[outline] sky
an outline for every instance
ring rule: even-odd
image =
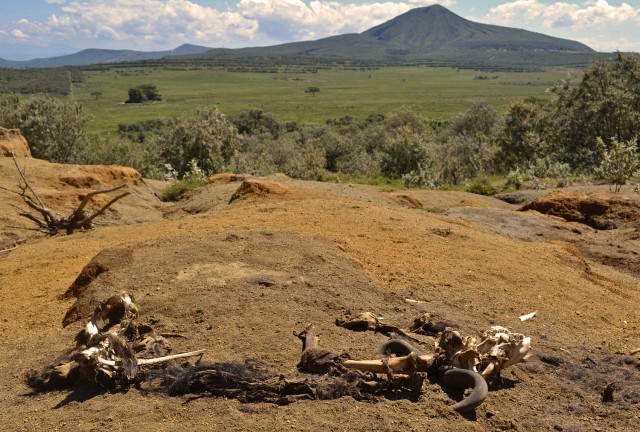
[[[0,57],[11,61],[70,54],[87,48],[130,49],[143,51],[166,50],[187,43],[212,47],[230,48],[273,45],[292,41],[311,40],[338,34],[361,32],[414,8],[439,3],[458,15],[476,22],[514,27],[579,41],[599,51],[640,51],[640,0],[617,1],[613,0],[556,1],[552,0],[442,0],[438,2],[423,0],[194,0],[0,0]]]

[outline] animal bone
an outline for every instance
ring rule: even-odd
[[[417,371],[425,371],[431,366],[435,356],[428,354],[420,356],[412,353],[406,356],[385,359],[371,360],[344,360],[341,365],[347,368],[356,369],[365,372],[370,372],[383,374],[389,371],[398,374],[410,374]]]
[[[156,358],[146,359],[138,359],[137,362],[138,365],[147,365],[156,364],[169,361],[180,358],[184,358],[197,356],[202,355],[207,351],[205,350],[199,350],[195,351],[171,355]],[[98,362],[107,366],[116,367],[122,367],[122,361],[105,359],[98,356],[97,359]]]

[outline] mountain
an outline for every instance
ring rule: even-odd
[[[205,52],[211,50],[211,48],[196,45],[184,44],[172,50],[146,52],[142,51],[126,50],[90,49],[83,50],[77,53],[69,55],[23,61],[11,61],[0,58],[0,67],[13,68],[37,68],[86,65],[102,63],[112,63],[132,61],[151,60],[159,59],[170,56],[193,55]]]
[[[519,29],[476,23],[463,18],[438,5],[415,9],[360,34],[363,39],[373,40],[391,47],[401,47],[417,54],[458,51],[477,50],[538,51],[594,52],[591,48],[579,42],[547,36],[542,34]]]
[[[123,50],[85,50],[72,55],[20,62],[9,62],[0,60],[0,67],[47,67],[161,59],[176,56],[194,60],[214,61],[270,61],[275,56],[285,61],[300,58],[345,61],[408,62],[442,62],[461,66],[483,68],[499,67],[520,68],[560,65],[584,65],[598,55],[593,49],[581,43],[520,29],[478,23],[462,18],[440,5],[414,9],[361,33],[339,35],[312,41],[296,42],[266,47],[255,47],[236,49],[210,49],[198,46],[184,45],[171,51],[146,52]]]
[[[268,47],[259,47],[230,50],[216,49],[194,56],[198,58],[250,58],[258,56],[286,56],[398,62],[427,60],[479,66],[506,66],[514,67],[583,64],[598,55],[594,50],[579,42],[549,36],[525,30],[472,22],[457,15],[439,4],[427,7],[417,8],[361,33],[340,35],[312,41],[290,43]]]

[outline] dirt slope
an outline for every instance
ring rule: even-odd
[[[116,209],[120,220],[91,231],[48,239],[33,239],[0,257],[0,363],[0,429],[5,430],[245,430],[260,431],[285,430],[633,430],[640,419],[640,361],[627,353],[639,347],[638,310],[640,292],[636,275],[584,256],[569,235],[597,235],[591,227],[538,214],[533,216],[498,200],[461,193],[386,191],[371,187],[314,183],[275,177],[264,180],[218,181],[191,195],[187,202],[159,208],[148,192]],[[142,319],[164,331],[188,337],[171,339],[176,351],[206,348],[205,360],[216,361],[258,358],[283,374],[294,373],[301,346],[292,334],[312,322],[321,333],[321,344],[335,351],[346,351],[356,358],[374,357],[375,348],[386,338],[379,334],[350,332],[335,326],[335,320],[348,310],[371,310],[389,322],[406,323],[426,311],[470,334],[498,324],[533,337],[534,356],[525,363],[505,371],[503,383],[472,416],[462,417],[446,408],[457,395],[445,392],[437,380],[427,384],[419,401],[389,398],[376,403],[360,403],[348,398],[325,402],[309,401],[282,407],[208,398],[172,398],[133,391],[111,394],[82,389],[31,395],[22,378],[27,370],[41,367],[71,345],[73,336],[99,301],[121,288],[133,293],[142,310]],[[38,186],[50,196],[64,189],[55,168],[38,164]],[[91,260],[107,270],[76,289],[77,298],[61,298]],[[612,402],[602,402],[602,391],[611,382],[619,383]],[[538,310],[537,318],[521,323],[517,316]],[[14,209],[4,206],[0,215],[12,221]],[[571,233],[561,240],[548,238],[553,231]],[[62,328],[62,320],[70,309],[69,325]],[[0,169],[8,169],[1,158]]]

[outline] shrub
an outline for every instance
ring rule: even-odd
[[[429,189],[436,189],[442,185],[442,175],[434,167],[432,162],[424,165],[420,165],[417,169],[403,175],[401,179],[404,187],[423,187]]]
[[[455,135],[462,135],[481,138],[483,137],[487,138],[492,136],[494,127],[497,123],[498,117],[497,113],[494,108],[485,102],[481,101],[473,101],[465,112],[455,117],[450,123],[449,130]]]
[[[610,184],[615,185],[615,192],[619,192],[621,188],[630,179],[634,176],[640,174],[640,155],[636,140],[620,141],[614,138],[611,142],[610,148],[607,149],[603,140],[597,137],[597,147],[601,155],[601,163],[596,172],[598,176],[606,181]]]
[[[140,172],[143,177],[159,179],[162,178],[162,160],[156,147],[144,142],[137,142],[123,136],[113,138],[108,136],[104,138],[93,137],[88,143],[83,152],[78,155],[77,162],[85,164],[102,164],[128,166],[134,168]]]
[[[250,110],[239,114],[231,120],[240,134],[253,135],[268,133],[270,134],[272,138],[277,138],[282,134],[283,126],[274,113],[265,113],[261,110]],[[295,126],[291,128],[294,130]]]
[[[0,126],[20,129],[30,146],[33,157],[60,163],[66,163],[73,162],[82,151],[87,142],[84,127],[88,119],[83,110],[82,105],[64,101],[48,96],[43,95],[33,97],[22,104],[18,96],[12,96],[0,102]]]
[[[200,109],[195,116],[185,116],[170,120],[152,138],[150,144],[157,146],[160,155],[164,163],[169,163],[182,177],[190,170],[190,161],[195,160],[200,168],[209,174],[227,170],[234,166],[238,150],[237,130],[217,108],[207,108]]]
[[[488,138],[481,134],[475,135],[463,135],[455,135],[437,147],[444,182],[451,184],[460,184],[468,181],[481,174],[491,173],[493,171],[494,157],[496,150],[495,146]]]
[[[389,136],[382,151],[381,170],[384,175],[393,178],[400,178],[402,175],[417,171],[429,161],[429,157],[427,145],[422,136],[408,128],[397,132],[394,136]]]
[[[477,177],[466,185],[466,191],[472,193],[476,194],[489,196],[495,194],[496,190],[491,183],[490,179],[482,175]]]

